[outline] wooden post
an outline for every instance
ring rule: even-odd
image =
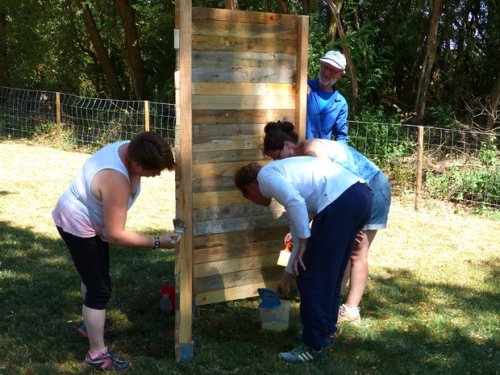
[[[144,101],[144,119],[145,131],[149,131],[150,130],[149,117],[149,101]]]
[[[180,34],[179,53],[179,69],[180,89],[179,93],[180,125],[179,146],[176,150],[177,164],[176,174],[177,192],[176,216],[186,224],[185,232],[180,242],[177,246],[176,268],[178,272],[176,276],[176,292],[179,302],[179,308],[176,312],[176,361],[181,362],[188,362],[192,360],[193,354],[192,329],[193,299],[193,244],[192,211],[193,202],[192,191],[192,1],[177,0],[176,4],[179,11]]]
[[[304,140],[306,132],[307,95],[307,73],[308,41],[309,29],[308,20],[309,20],[308,16],[300,16],[298,19],[297,32],[296,36],[297,40],[297,53],[296,76],[296,93],[295,124],[300,140]]]
[[[60,142],[62,137],[61,115],[60,94],[60,92],[56,92],[55,98],[55,102],[56,114],[55,112],[56,118],[56,138],[58,142]]]
[[[423,171],[423,167],[424,133],[424,127],[419,125],[418,130],[417,156],[416,180],[415,203],[415,209],[417,212],[420,208],[421,193],[422,187]]]

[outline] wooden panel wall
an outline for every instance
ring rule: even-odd
[[[192,246],[192,266],[193,288],[196,304],[200,305],[254,296],[258,287],[274,287],[284,268],[275,265],[288,227],[281,206],[274,204],[267,208],[255,205],[246,200],[234,186],[234,174],[238,168],[252,161],[266,163],[262,153],[263,128],[268,121],[287,120],[294,122],[302,134],[305,126],[305,100],[308,32],[306,17],[210,8],[192,8],[191,96],[192,100],[191,134]],[[188,126],[181,118],[181,126]],[[182,58],[178,63],[182,70]]]

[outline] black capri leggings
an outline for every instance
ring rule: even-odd
[[[109,272],[110,267],[109,244],[96,236],[88,238],[83,238],[67,233],[61,228],[57,226],[57,230],[69,249],[75,266],[87,291],[84,301],[84,305],[90,308],[100,310],[106,309],[107,304],[111,296],[112,289],[111,280]]]

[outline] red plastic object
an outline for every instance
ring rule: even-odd
[[[175,310],[175,304],[176,300],[175,295],[175,285],[166,285],[162,287],[160,291],[160,296],[163,297],[167,295],[168,295],[174,312]]]

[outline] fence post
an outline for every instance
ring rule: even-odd
[[[55,104],[56,114],[55,112],[56,118],[56,138],[59,143],[61,140],[62,135],[61,122],[61,113],[60,96],[60,92],[56,92],[55,99]]]
[[[149,123],[149,101],[144,101],[144,117],[145,131],[149,131],[150,128]]]
[[[423,171],[423,167],[424,133],[424,127],[419,125],[418,130],[417,156],[416,182],[415,201],[415,209],[417,212],[420,208],[421,193],[422,187]]]

